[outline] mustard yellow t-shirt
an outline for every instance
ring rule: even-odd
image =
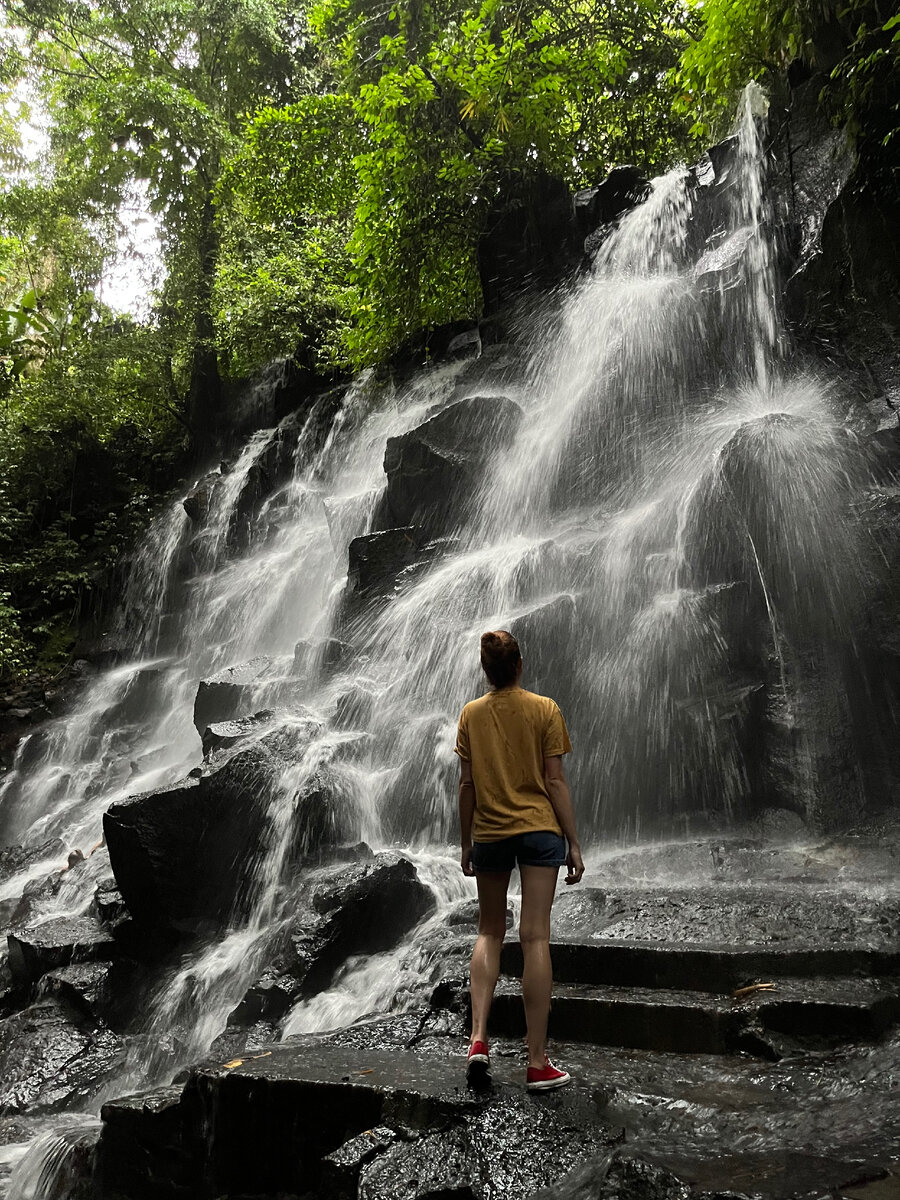
[[[472,836],[474,841],[488,842],[532,831],[562,832],[552,806],[544,779],[543,758],[569,753],[571,746],[562,714],[553,700],[515,686],[490,692],[465,705],[459,720],[456,753],[471,764],[476,797]]]

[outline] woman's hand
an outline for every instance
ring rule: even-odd
[[[581,879],[584,872],[584,865],[579,845],[570,843],[566,860],[567,868],[567,874],[564,881],[568,885],[577,884]]]
[[[461,866],[463,874],[468,877],[472,877],[476,874],[471,862],[472,849],[470,848],[463,848],[461,854]]]

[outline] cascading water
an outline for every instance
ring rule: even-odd
[[[765,754],[787,744],[792,802],[812,808],[829,788],[827,755],[846,697],[845,662],[864,564],[845,509],[857,455],[827,386],[791,368],[777,309],[777,286],[757,94],[748,92],[722,180],[679,169],[654,182],[648,200],[622,218],[586,271],[530,330],[535,352],[523,371],[479,385],[480,396],[506,395],[522,410],[510,449],[498,451],[433,558],[402,573],[386,602],[343,602],[348,544],[378,519],[384,445],[466,394],[464,363],[433,369],[394,392],[363,376],[339,400],[328,397],[296,423],[254,434],[234,464],[206,482],[209,512],[195,535],[180,500],[156,520],[134,568],[123,610],[131,660],[97,677],[74,712],[24,744],[0,791],[0,814],[6,839],[34,844],[53,835],[82,846],[99,838],[102,814],[114,800],[178,780],[201,756],[191,717],[198,679],[256,656],[270,656],[246,707],[276,706],[285,729],[302,726],[304,747],[270,800],[267,827],[243,909],[217,943],[191,949],[152,1000],[128,1070],[128,1084],[164,1077],[173,1060],[158,1049],[163,1035],[177,1029],[184,1061],[204,1053],[243,994],[284,920],[295,805],[306,780],[324,773],[339,800],[346,836],[415,847],[425,877],[445,904],[464,895],[462,879],[426,850],[454,839],[453,742],[458,711],[479,689],[477,637],[486,627],[511,626],[523,642],[528,686],[558,698],[576,746],[570,771],[585,842],[681,830],[700,819],[724,825],[752,806],[780,802]],[[287,1033],[354,1019],[397,994],[404,952],[350,968],[329,994],[326,1016],[303,1004],[284,1023]],[[289,443],[294,470],[263,503],[250,502],[255,480]],[[807,699],[810,681],[832,699],[813,713]],[[323,651],[330,637],[345,646],[336,664]],[[93,887],[67,904],[87,908]]]

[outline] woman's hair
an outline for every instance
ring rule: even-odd
[[[481,665],[489,681],[497,688],[503,688],[515,682],[521,660],[521,655],[518,642],[508,631],[500,630],[484,633],[481,638]]]

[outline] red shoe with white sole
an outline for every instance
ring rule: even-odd
[[[488,1045],[481,1041],[475,1041],[470,1045],[467,1057],[467,1079],[470,1084],[478,1084],[486,1081],[490,1075],[490,1062]]]
[[[573,1079],[567,1071],[556,1068],[546,1057],[544,1066],[540,1068],[527,1067],[526,1075],[526,1088],[530,1091],[539,1091],[555,1089],[569,1084]]]

